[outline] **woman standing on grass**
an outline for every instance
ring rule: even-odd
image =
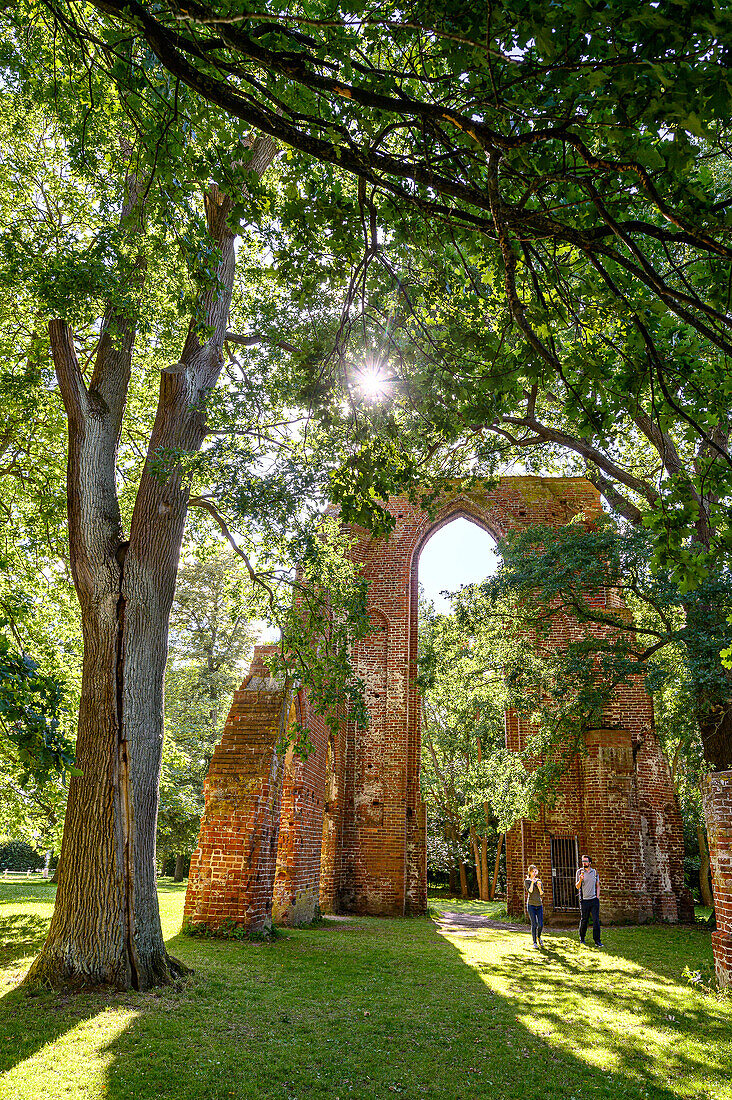
[[[538,877],[538,866],[531,864],[528,868],[525,886],[527,893],[527,910],[530,918],[533,946],[536,950],[542,947],[541,935],[543,928],[543,886],[541,881]]]

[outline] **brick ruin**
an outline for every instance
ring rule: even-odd
[[[594,517],[601,509],[598,491],[582,478],[505,477],[492,490],[457,489],[432,516],[401,497],[388,502],[396,527],[387,542],[355,530],[353,553],[369,583],[369,612],[375,630],[356,647],[355,661],[365,684],[370,723],[366,730],[344,720],[334,733],[310,709],[304,692],[290,698],[268,674],[266,647],[258,647],[250,673],[237,693],[206,781],[206,801],[198,846],[192,858],[184,921],[216,926],[229,921],[255,931],[274,921],[295,924],[310,921],[317,911],[399,916],[426,912],[426,811],[420,795],[420,711],[416,685],[418,560],[422,548],[435,531],[460,516],[473,521],[496,537],[537,524],[562,525],[579,513]],[[508,909],[513,915],[522,911],[525,866],[536,862],[546,885],[545,907],[548,918],[576,907],[573,873],[581,851],[589,852],[601,876],[604,921],[687,920],[694,914],[684,885],[682,825],[669,769],[655,737],[652,702],[640,681],[619,688],[599,728],[587,733],[587,749],[561,783],[553,806],[543,808],[537,820],[518,822],[506,836]],[[314,749],[306,761],[280,752],[277,741],[296,715],[307,726]],[[519,750],[526,733],[514,712],[506,715],[507,746]],[[605,606],[620,607],[618,596],[608,589],[598,597]],[[573,625],[566,621],[553,640],[559,646]]]
[[[717,927],[712,936],[716,975],[720,985],[732,985],[732,770],[711,774],[704,783],[702,794],[708,836]]]

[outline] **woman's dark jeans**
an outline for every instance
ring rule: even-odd
[[[536,906],[529,903],[527,907],[531,922],[532,941],[535,945],[537,942],[537,937],[540,937],[543,929],[543,904]]]

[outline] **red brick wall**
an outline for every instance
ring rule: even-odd
[[[386,712],[381,711],[381,696],[369,704],[375,720],[370,732],[349,731],[341,886],[339,905],[347,910],[394,914],[424,911],[426,904],[424,812],[419,793],[420,739],[418,694],[414,683],[417,649],[417,592],[419,552],[435,530],[462,515],[498,537],[536,524],[561,525],[582,511],[590,519],[601,511],[598,492],[582,478],[503,478],[493,490],[460,491],[448,497],[434,518],[402,498],[391,500],[388,507],[397,522],[388,542],[363,538],[356,551],[369,583],[369,607],[384,629],[362,642],[358,658],[368,670],[367,682],[386,682]],[[522,884],[527,861],[543,867],[544,882],[551,882],[550,837],[577,837],[580,848],[590,849],[603,881],[603,908],[607,919],[645,920],[654,915],[671,920],[690,914],[683,886],[681,823],[669,772],[653,733],[653,706],[640,681],[617,690],[605,716],[609,729],[594,733],[586,754],[562,784],[554,807],[542,809],[539,821],[519,824],[507,835],[508,901],[514,913],[523,909]],[[556,628],[550,643],[560,646],[578,629],[569,618]],[[521,747],[516,715],[507,719],[508,747]],[[364,814],[363,806],[374,802],[378,785],[379,819]],[[616,607],[622,606],[615,591],[597,597]],[[377,750],[382,752],[382,764],[367,765]]]
[[[216,929],[226,922],[258,931],[271,925],[272,898],[280,819],[283,761],[275,750],[283,720],[283,693],[271,679],[263,659],[267,649],[258,647],[250,674],[235,695],[220,744],[216,747],[204,786],[205,806],[197,847],[192,857],[184,910],[184,924],[204,924]],[[294,706],[285,719],[287,723],[294,721]]]
[[[317,915],[319,900],[324,811],[325,766],[328,730],[322,717],[309,710],[306,700],[301,699],[298,717],[307,728],[313,749],[305,761],[290,750],[287,755],[283,788],[272,913],[275,923],[293,925],[310,922]]]
[[[716,973],[719,983],[724,986],[732,986],[732,771],[712,773],[703,784],[703,800],[709,845],[717,928],[712,934],[712,941]]]

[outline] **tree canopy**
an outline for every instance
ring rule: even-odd
[[[236,5],[99,0],[85,8],[53,0],[45,5],[72,46],[124,88],[129,112],[135,117],[134,89],[157,80],[148,60],[152,53],[177,83],[326,168],[318,183],[290,193],[303,224],[328,224],[320,251],[334,252],[342,266],[354,259],[354,225],[360,248],[349,305],[357,304],[368,270],[374,268],[410,323],[401,351],[411,399],[425,420],[452,438],[462,430],[483,452],[486,432],[515,447],[567,448],[621,514],[657,530],[657,558],[675,561],[690,585],[704,572],[704,551],[723,552],[730,546],[728,503],[732,467],[728,447],[730,403],[729,225],[730,12],[722,5],[575,1],[558,8],[547,0],[509,0],[480,10],[469,4],[350,5],[347,11],[325,4],[269,4],[253,13]],[[330,368],[354,354],[350,341],[339,341]],[[393,351],[383,330],[377,352],[384,360]],[[350,194],[340,181],[349,174],[359,181]],[[404,246],[421,259],[404,262]]]

